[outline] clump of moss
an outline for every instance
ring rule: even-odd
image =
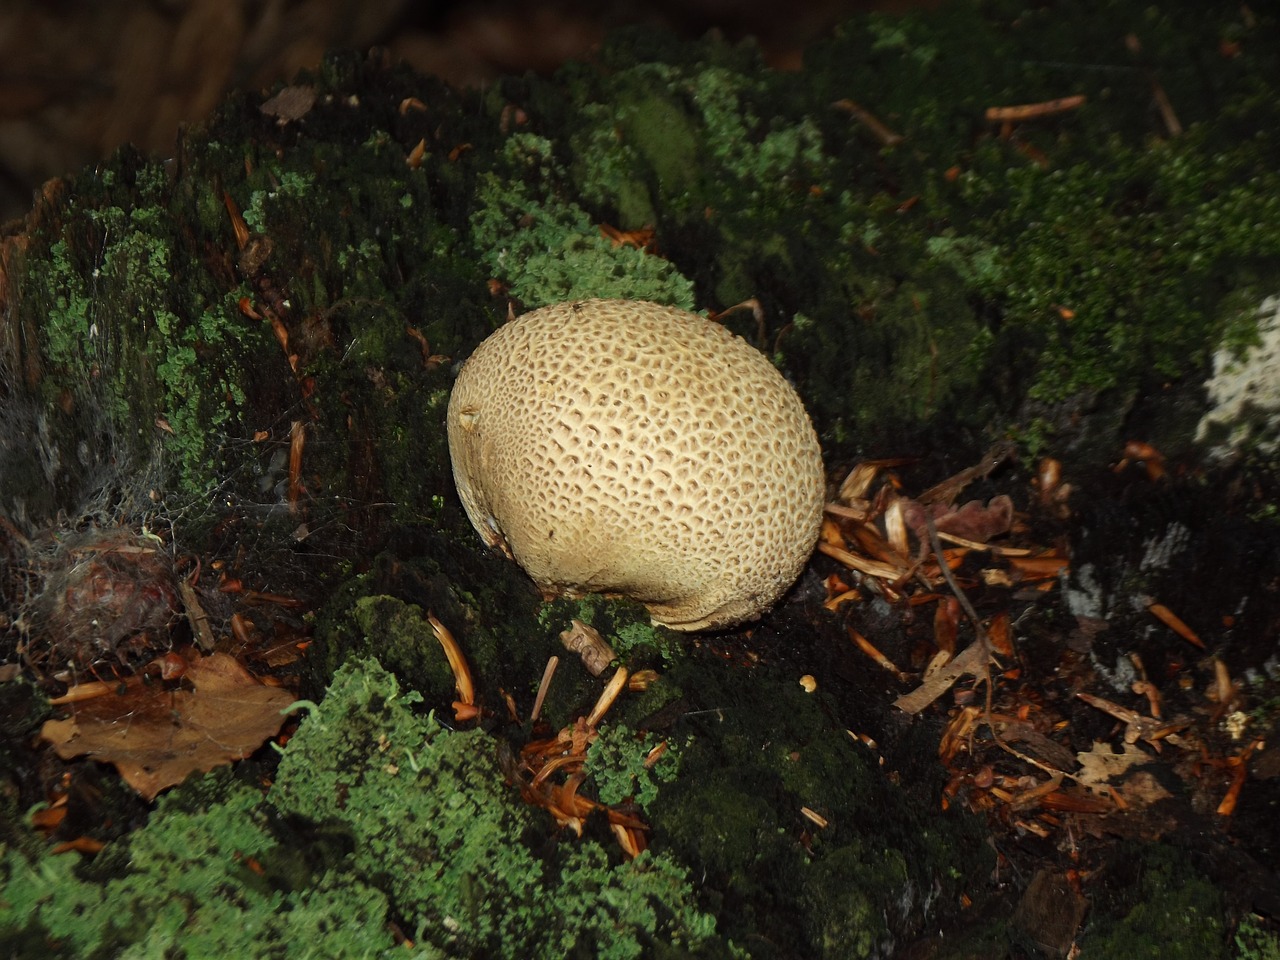
[[[615,805],[632,800],[642,809],[647,808],[657,796],[663,783],[672,782],[678,775],[682,745],[652,733],[638,733],[624,723],[606,723],[589,747],[585,769],[595,789],[594,795],[604,804]],[[649,761],[652,752],[661,746],[663,750],[654,762]]]
[[[1225,929],[1221,914],[1222,895],[1212,882],[1194,869],[1183,854],[1171,848],[1156,845],[1132,851],[1125,873],[1136,873],[1134,878],[1118,878],[1109,885],[1117,902],[1089,927],[1081,941],[1082,949],[1099,956],[1180,960],[1214,960],[1224,955]]]
[[[909,890],[910,878],[904,858],[899,851],[852,842],[841,846],[815,862],[804,878],[803,896],[806,922],[816,955],[825,958],[869,958],[892,954],[894,937],[889,924],[883,890]]]
[[[688,638],[676,632],[653,625],[647,610],[639,602],[592,594],[576,599],[560,599],[544,604],[538,613],[538,623],[548,631],[548,636],[556,636],[569,627],[572,620],[577,619],[598,630],[621,660],[632,669],[663,663],[673,663],[683,655]]]
[[[458,954],[490,953],[530,937],[527,927],[536,912],[535,887],[525,882],[539,873],[538,864],[518,838],[532,826],[532,812],[520,806],[516,793],[504,784],[495,746],[482,732],[450,733],[429,717],[418,717],[409,708],[420,696],[400,694],[397,681],[372,660],[355,659],[338,671],[322,707],[307,718],[284,756],[269,798],[277,809],[348,834],[356,873],[382,878],[399,913],[412,923],[412,934]]]
[[[617,68],[606,73],[576,74],[573,79],[583,101],[575,116],[572,175],[582,198],[596,209],[615,211],[622,225],[630,230],[662,223],[671,228],[727,218],[773,220],[778,210],[793,209],[799,199],[824,187],[833,162],[820,131],[810,118],[775,114],[771,84],[755,50],[746,46],[736,50],[719,45],[692,46],[703,56],[690,61],[686,51],[668,51],[664,62],[627,62],[625,37],[619,36],[605,55]],[[737,290],[726,303],[745,297]]]
[[[948,366],[970,385],[985,383],[973,411],[992,423],[1015,424],[1032,447],[1079,434],[1083,414],[1097,413],[1108,441],[1132,399],[1201,372],[1222,339],[1239,337],[1225,304],[1243,290],[1269,294],[1275,282],[1277,191],[1275,143],[1255,133],[1275,125],[1275,100],[1267,77],[1277,66],[1274,17],[1256,20],[1228,8],[1139,6],[1109,1],[1088,18],[997,1],[952,4],[937,16],[875,17],[852,21],[806,54],[806,84],[817,101],[851,96],[906,139],[882,151],[873,170],[868,129],[855,125],[841,149],[833,123],[823,122],[828,149],[841,151],[835,178],[847,185],[839,200],[849,226],[824,260],[844,273],[870,325],[855,335],[878,357],[857,381],[868,394],[922,351],[892,342],[911,330],[909,314],[884,315],[885,293],[901,288],[886,272],[924,281],[934,367],[917,371],[928,378],[934,403],[912,407],[916,423],[937,418],[948,406]],[[1051,99],[1084,94],[1085,106],[1057,118],[1015,125],[1008,137],[981,122],[990,106]],[[837,369],[849,364],[848,349],[838,349],[835,317],[805,309],[818,325],[803,339],[828,348],[817,362],[816,393],[825,408],[828,385],[853,388]],[[1142,56],[1085,65],[1079,51],[1098,48],[1098,31],[1141,38]],[[1171,134],[1149,105],[1153,76],[1174,103],[1184,131]],[[975,58],[945,42],[950,34],[993,54]],[[937,336],[948,328],[966,331],[968,345]],[[844,425],[875,429],[874,422],[843,419]],[[1206,64],[1207,73],[1186,69],[1192,61]],[[1239,49],[1225,58],[1217,44]],[[912,396],[894,386],[891,397]]]
[[[582,203],[629,228],[653,226],[663,252],[697,280],[704,305],[724,307],[753,298],[761,304],[762,327],[748,310],[723,317],[724,324],[754,343],[797,380],[826,440],[839,443],[894,423],[927,421],[947,411],[952,397],[979,381],[984,354],[972,350],[981,330],[961,283],[944,263],[930,269],[918,236],[902,237],[900,202],[887,195],[872,152],[860,153],[830,124],[832,96],[819,105],[795,78],[767,71],[754,47],[713,43],[654,46],[651,60],[637,60],[634,51],[644,34],[624,34],[601,52],[608,70],[567,69],[561,78],[572,94],[569,172]]]
[[[0,861],[0,943],[20,955],[84,958],[118,956],[204,957],[213,955],[300,958],[341,955],[378,955],[392,947],[385,895],[349,873],[310,869],[284,847],[269,825],[270,816],[257,789],[223,781],[211,794],[209,802],[187,810],[179,794],[162,799],[148,825],[103,853],[95,863],[81,865],[74,856],[47,856],[33,863],[11,848]]]
[[[1073,18],[1054,7],[1030,12],[1013,3],[954,3],[938,14],[858,18],[807,53],[803,74],[770,73],[750,45],[674,44],[638,32],[620,35],[599,54],[604,69],[573,67],[561,72],[560,137],[544,129],[549,151],[574,158],[567,169],[580,204],[629,228],[654,226],[662,251],[697,281],[702,304],[721,307],[755,296],[768,323],[757,343],[797,379],[829,446],[958,426],[976,434],[1016,426],[1036,445],[1111,395],[1118,409],[1143,390],[1198,371],[1226,332],[1220,300],[1243,285],[1266,292],[1278,243],[1274,149],[1250,131],[1272,127],[1276,109],[1264,77],[1275,67],[1274,21],[1224,9],[1154,8],[1107,2],[1096,18]],[[1021,126],[1006,140],[981,126],[987,106],[1085,94],[1087,106],[1063,117]],[[1099,28],[1112,37],[1130,29],[1144,43],[1141,61],[1104,68],[1078,64],[1080,50],[1096,48]],[[1154,74],[1177,104],[1186,132],[1173,138],[1152,124],[1148,83]],[[1204,75],[1184,66],[1221,56],[1208,47],[1215,35],[1240,50]],[[903,139],[887,142],[856,118],[864,109]],[[750,318],[728,317],[725,323],[756,340]],[[966,36],[971,46],[957,49],[948,36]]]
[[[472,243],[481,251],[492,273],[508,285],[512,295],[529,307],[588,297],[615,297],[649,300],[689,309],[693,306],[692,286],[670,261],[649,255],[634,246],[616,244],[604,237],[566,189],[566,176],[550,141],[533,134],[514,134],[507,142],[494,169],[479,176],[475,210],[471,218]]]
[[[339,671],[322,705],[313,707],[285,752],[268,795],[224,776],[195,781],[162,800],[148,825],[81,868],[73,857],[46,857],[33,862],[14,849],[0,848],[0,945],[53,957],[254,955],[288,957],[391,955],[393,921],[417,943],[413,957],[562,958],[597,949],[617,960],[646,956],[707,955],[724,950],[711,916],[699,909],[687,872],[666,855],[645,854],[630,863],[589,839],[559,851],[548,845],[548,817],[523,803],[517,789],[504,782],[496,741],[479,731],[455,733],[414,709],[416,694],[402,694],[397,681],[374,660],[354,659]]]
[[[519,710],[528,712],[549,655],[565,653],[555,631],[544,629],[534,620],[539,598],[518,565],[482,551],[472,528],[458,508],[458,530],[420,534],[400,549],[414,559],[380,553],[367,570],[339,586],[316,618],[315,639],[306,658],[304,696],[319,698],[342,663],[352,658],[375,656],[402,684],[423,696],[426,707],[447,713],[456,696],[455,678],[426,615],[433,614],[456,640],[470,668],[478,703],[489,712],[506,717],[505,694],[511,694]],[[571,722],[598,695],[584,669],[559,674],[544,714],[554,722]],[[570,680],[583,678],[579,689]]]
[[[698,910],[684,873],[662,855],[614,865],[603,851],[584,848],[567,856],[558,871],[534,856],[528,840],[536,834],[535,813],[504,780],[496,743],[481,732],[455,733],[410,709],[415,695],[401,695],[395,679],[372,660],[354,660],[339,670],[323,706],[306,720],[286,752],[269,799],[278,809],[347,834],[351,845],[351,865],[360,876],[377,877],[416,938],[459,956],[558,957],[589,930],[608,928],[614,957],[637,957],[648,944],[666,943],[696,950],[711,935],[715,924]],[[568,894],[591,898],[559,909]]]
[[[1235,934],[1234,941],[1237,957],[1241,960],[1280,960],[1280,939],[1273,930],[1266,928],[1253,917],[1247,917],[1240,922]]]
[[[979,823],[968,818],[939,814],[928,790],[912,795],[888,782],[830,717],[823,693],[807,694],[787,671],[761,666],[749,670],[715,671],[691,658],[672,669],[670,680],[683,691],[679,717],[661,732],[669,738],[689,737],[680,752],[680,777],[661,785],[645,812],[652,818],[654,845],[675,850],[715,894],[722,934],[739,943],[764,939],[792,944],[798,954],[817,957],[866,958],[884,955],[891,945],[960,910],[960,895],[976,891],[989,864]],[[911,889],[936,891],[928,905],[912,902]],[[883,818],[868,812],[893,810],[891,831]],[[804,810],[819,816],[826,825],[817,826]]]
[[[1254,284],[1260,264],[1280,256],[1280,233],[1265,225],[1280,221],[1280,179],[1257,140],[1238,143],[1225,150],[1213,144],[1211,128],[1201,125],[1173,142],[1133,147],[1114,136],[1107,144],[1108,166],[1104,176],[1093,158],[1053,170],[1014,164],[1004,150],[984,151],[959,186],[965,199],[1001,193],[1003,200],[971,224],[970,247],[977,237],[999,238],[994,249],[984,243],[969,260],[963,277],[973,290],[1001,304],[1005,326],[1024,330],[1041,346],[1037,377],[1027,397],[1039,409],[1072,408],[1111,391],[1132,392],[1202,369],[1224,338],[1239,337],[1223,310],[1225,293]]]

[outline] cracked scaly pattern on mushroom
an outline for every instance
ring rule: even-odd
[[[718,324],[688,312],[643,301],[587,300],[549,306],[521,316],[495,331],[463,366],[450,397],[447,422],[455,482],[469,518],[486,542],[515,558],[547,596],[597,592],[630,597],[647,605],[654,622],[685,632],[727,626],[757,617],[780,597],[800,573],[817,539],[824,500],[824,477],[818,440],[798,395],[764,355]]]

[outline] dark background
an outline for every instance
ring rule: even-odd
[[[201,0],[67,0],[12,0],[0,6],[0,221],[23,215],[40,183],[95,162],[126,142],[162,156],[171,149],[179,125],[201,121],[232,88],[266,89],[317,63],[327,50],[384,48],[390,57],[459,85],[479,86],[504,73],[550,72],[566,60],[586,56],[612,27],[644,23],[694,38],[714,29],[729,39],[757,37],[770,63],[781,69],[799,68],[805,43],[853,13],[874,9],[891,12],[937,4],[937,0],[648,0],[521,2],[474,0],[420,4],[405,0]]]

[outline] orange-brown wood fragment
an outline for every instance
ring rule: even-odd
[[[1064,113],[1078,108],[1086,102],[1087,98],[1083,95],[1074,95],[1035,103],[1009,106],[991,107],[985,111],[985,119],[990,122],[1003,122],[1014,123]]]

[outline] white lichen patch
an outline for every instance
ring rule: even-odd
[[[1162,571],[1170,567],[1175,560],[1189,545],[1191,537],[1191,531],[1185,524],[1175,521],[1166,525],[1164,532],[1160,535],[1145,539],[1143,543],[1143,555],[1139,563],[1139,571],[1145,573]]]
[[[1280,452],[1280,296],[1270,296],[1263,301],[1257,312],[1258,342],[1241,355],[1224,345],[1214,355],[1214,373],[1205,384],[1210,406],[1197,428],[1197,441],[1207,444],[1211,458],[1224,459],[1247,451],[1269,456]]]

